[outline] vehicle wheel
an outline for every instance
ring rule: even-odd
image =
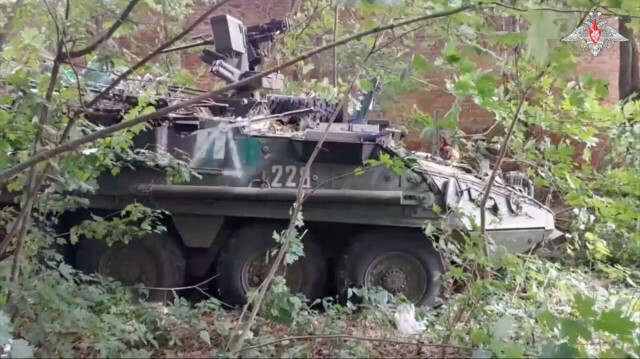
[[[219,255],[216,266],[218,289],[222,300],[231,305],[242,305],[246,303],[246,294],[250,288],[254,288],[260,285],[265,278],[270,268],[272,257],[267,256],[268,252],[275,247],[276,243],[272,236],[274,231],[284,229],[268,224],[242,226],[232,234]],[[313,300],[323,295],[326,283],[326,264],[323,256],[319,248],[308,233],[303,236],[304,256],[285,268],[284,275],[288,287],[292,293],[303,293],[308,299]],[[282,267],[277,274],[282,275]]]
[[[109,247],[104,240],[85,239],[80,242],[76,257],[77,268],[87,273],[96,273],[116,279],[126,286],[133,286],[140,283],[146,287],[172,288],[184,285],[186,274],[186,260],[182,247],[168,236],[164,235],[149,235],[142,238],[133,240],[127,244],[121,243],[116,243]],[[173,294],[169,291],[149,290],[149,301],[156,301],[173,300]]]
[[[313,120],[321,122],[329,122],[330,119],[337,107],[335,104],[332,104],[325,100],[320,98],[310,97],[306,97],[284,96],[277,95],[269,97],[268,103],[271,114],[280,114],[296,110],[307,108],[313,108],[316,110],[310,115]],[[341,122],[342,117],[342,113],[339,113],[335,122]]]
[[[420,231],[407,229],[382,229],[384,230],[366,231],[357,235],[351,239],[347,249],[339,260],[336,275],[338,292],[341,296],[345,295],[349,286],[360,287],[381,287],[393,294],[403,294],[406,298],[417,306],[434,306],[442,287],[440,276],[444,271],[442,258],[429,241]]]

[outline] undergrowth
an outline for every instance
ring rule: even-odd
[[[417,308],[416,319],[425,323],[427,330],[419,334],[404,337],[398,334],[393,317],[397,307],[406,301],[376,288],[355,289],[351,293],[352,299],[344,305],[329,297],[311,303],[300,295],[290,293],[281,277],[276,279],[260,311],[259,318],[240,355],[244,357],[329,357],[426,356],[440,354],[441,347],[432,344],[445,344],[451,348],[447,355],[469,355],[475,350],[486,350],[498,358],[531,357],[559,358],[574,357],[637,357],[640,353],[640,298],[633,282],[607,276],[605,272],[588,271],[534,257],[508,255],[502,261],[502,266],[488,280],[476,280],[462,293],[452,294],[437,308]],[[26,357],[32,353],[37,357],[111,357],[192,356],[228,357],[227,341],[234,332],[238,313],[227,309],[214,298],[194,304],[179,296],[166,305],[146,303],[115,282],[99,276],[82,274],[63,263],[57,255],[48,253],[36,275],[21,284],[18,292],[9,281],[7,271],[2,271],[3,303],[11,292],[10,304],[4,303],[0,318],[0,338],[2,346],[12,341],[12,357]],[[454,269],[445,277],[450,284],[459,273]]]

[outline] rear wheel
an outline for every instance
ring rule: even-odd
[[[230,305],[242,305],[246,303],[246,294],[248,290],[259,286],[265,278],[271,267],[272,261],[275,257],[269,256],[269,251],[276,247],[276,241],[272,238],[274,230],[282,230],[282,227],[269,224],[245,226],[235,231],[228,240],[218,258],[216,268],[219,293],[222,300]],[[292,293],[301,293],[311,300],[318,298],[323,294],[326,283],[326,265],[322,253],[308,233],[303,238],[304,256],[299,258],[292,264],[285,267],[283,272],[282,268],[275,274],[284,276],[288,287]]]
[[[442,258],[429,241],[419,230],[403,229],[385,229],[373,231],[366,231],[351,239],[348,247],[339,261],[336,276],[339,293],[344,295],[350,285],[356,287],[380,287],[395,295],[401,294],[417,306],[434,306],[441,289],[440,275],[444,272]]]
[[[142,238],[136,239],[127,244],[121,243],[116,243],[109,247],[104,240],[85,239],[80,242],[76,257],[77,268],[87,273],[96,273],[116,279],[124,285],[131,286],[142,283],[145,287],[170,288],[183,286],[186,275],[186,261],[182,247],[166,235],[149,235]],[[149,290],[149,301],[161,301],[172,298],[171,292],[159,290]]]

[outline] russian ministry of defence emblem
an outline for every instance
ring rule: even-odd
[[[580,45],[582,49],[588,49],[594,57],[598,55],[603,48],[609,49],[614,46],[616,42],[628,41],[628,39],[619,34],[617,30],[607,24],[607,20],[600,18],[601,14],[600,12],[589,12],[590,20],[585,19],[582,25],[578,26],[574,31],[561,41],[570,42],[580,41]]]

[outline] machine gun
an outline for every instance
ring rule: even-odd
[[[163,52],[177,51],[195,47],[213,45],[215,49],[203,49],[200,59],[205,63],[211,66],[211,73],[228,83],[233,83],[252,75],[259,71],[263,59],[262,44],[272,42],[276,35],[288,32],[290,26],[288,20],[272,20],[266,23],[245,27],[241,21],[227,14],[210,17],[210,21],[213,38],[203,38],[198,42],[164,50]],[[260,88],[281,89],[284,80],[280,74],[274,74],[263,79],[258,83],[251,84],[245,88],[239,90],[239,92],[252,91]]]

